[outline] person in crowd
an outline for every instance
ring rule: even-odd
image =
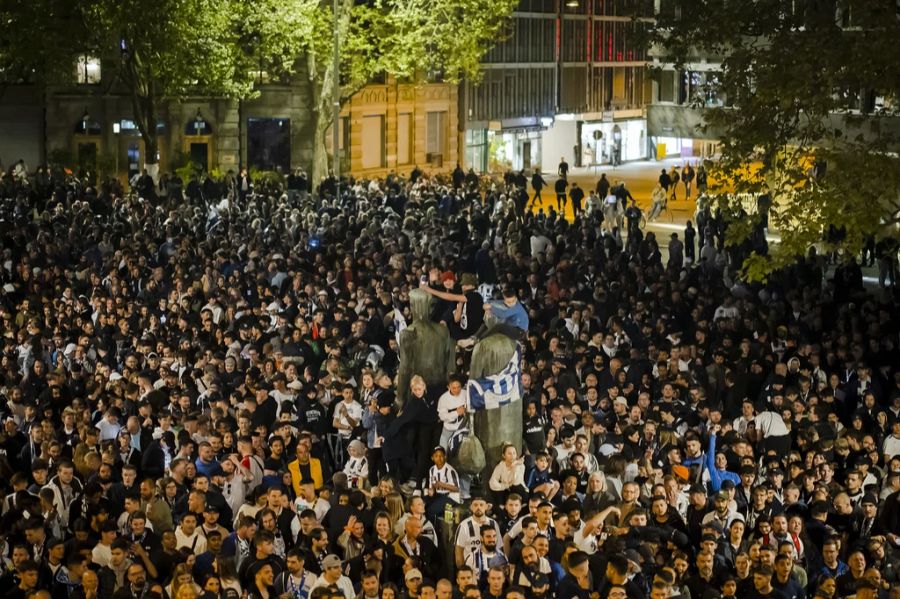
[[[609,210],[583,211],[567,166],[560,165],[560,205],[522,210],[523,172],[484,187],[458,167],[449,180],[416,168],[410,177],[343,179],[336,199],[334,176],[315,189],[301,169],[284,182],[238,169],[220,186],[211,172],[191,179],[182,193],[178,176],[136,177],[132,192],[111,179],[42,167],[33,177],[19,164],[0,176],[0,254],[0,589],[9,597],[141,598],[250,597],[532,598],[887,597],[900,593],[900,313],[896,288],[867,288],[854,258],[830,266],[814,248],[761,283],[747,284],[738,275],[754,244],[724,245],[730,221],[705,203],[681,236],[672,235],[667,263],[654,235],[639,230],[640,212],[624,184],[597,184],[600,199],[612,198]],[[397,374],[404,355],[397,340],[410,315],[409,294],[419,287],[435,298],[432,318],[458,345],[445,383],[429,386],[414,372],[406,404],[397,403]],[[474,373],[495,332],[514,340],[516,359],[497,374]],[[473,384],[514,417],[484,432]],[[680,174],[687,195],[706,192],[706,170],[686,165]],[[896,243],[877,240],[874,251],[887,280],[896,269]],[[658,197],[675,197],[676,169],[660,174]],[[560,212],[570,194],[579,217],[574,225]],[[473,430],[480,435],[485,467],[472,467],[478,452]]]

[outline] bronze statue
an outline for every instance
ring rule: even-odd
[[[521,454],[523,435],[523,401],[520,399],[495,409],[476,411],[473,415],[474,426],[473,431],[482,444],[485,454],[486,466],[483,475],[485,481],[490,475],[501,458],[501,450],[504,443],[512,443]],[[516,342],[506,335],[488,332],[487,336],[483,338],[474,346],[469,375],[470,379],[478,379],[499,373],[508,365],[516,351]]]
[[[421,375],[427,384],[429,393],[442,393],[446,386],[448,376],[455,364],[455,346],[446,327],[430,320],[432,297],[418,288],[410,292],[410,310],[413,322],[401,332],[399,341],[400,353],[400,361],[397,386],[397,400],[402,407],[410,393],[409,387],[410,379],[415,375]]]

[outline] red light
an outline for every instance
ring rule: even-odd
[[[590,62],[592,55],[592,48],[593,28],[593,24],[592,20],[588,20],[587,41],[587,46],[586,59]]]
[[[561,56],[561,34],[560,30],[561,26],[560,20],[558,17],[555,22],[555,43],[556,57],[558,60]]]

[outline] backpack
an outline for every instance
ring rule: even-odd
[[[452,466],[462,473],[473,475],[478,474],[486,467],[486,461],[483,446],[475,435],[470,432],[468,417],[453,434],[448,442],[450,462]]]

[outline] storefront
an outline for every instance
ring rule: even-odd
[[[465,133],[465,168],[472,168],[477,172],[504,173],[510,170],[515,171],[524,170],[528,172],[541,168],[542,150],[542,135],[550,119],[529,118],[475,123],[469,125],[476,125],[467,129]]]
[[[529,171],[540,167],[541,151],[541,129],[510,130],[468,129],[465,134],[466,143],[465,152],[465,164],[467,168],[472,168],[477,172],[503,173],[510,170],[517,171],[522,170]]]
[[[624,162],[645,159],[647,155],[646,122],[643,118],[619,121],[586,121],[582,123],[580,140],[582,156],[581,164],[586,167],[595,165],[620,164]]]
[[[651,136],[651,151],[656,160],[674,157],[689,158],[710,158],[718,153],[719,142],[714,140],[665,136]]]
[[[489,154],[488,168],[492,172],[504,172],[508,170],[517,171],[521,170],[530,171],[540,165],[541,151],[541,131],[533,129],[515,130],[487,131]]]

